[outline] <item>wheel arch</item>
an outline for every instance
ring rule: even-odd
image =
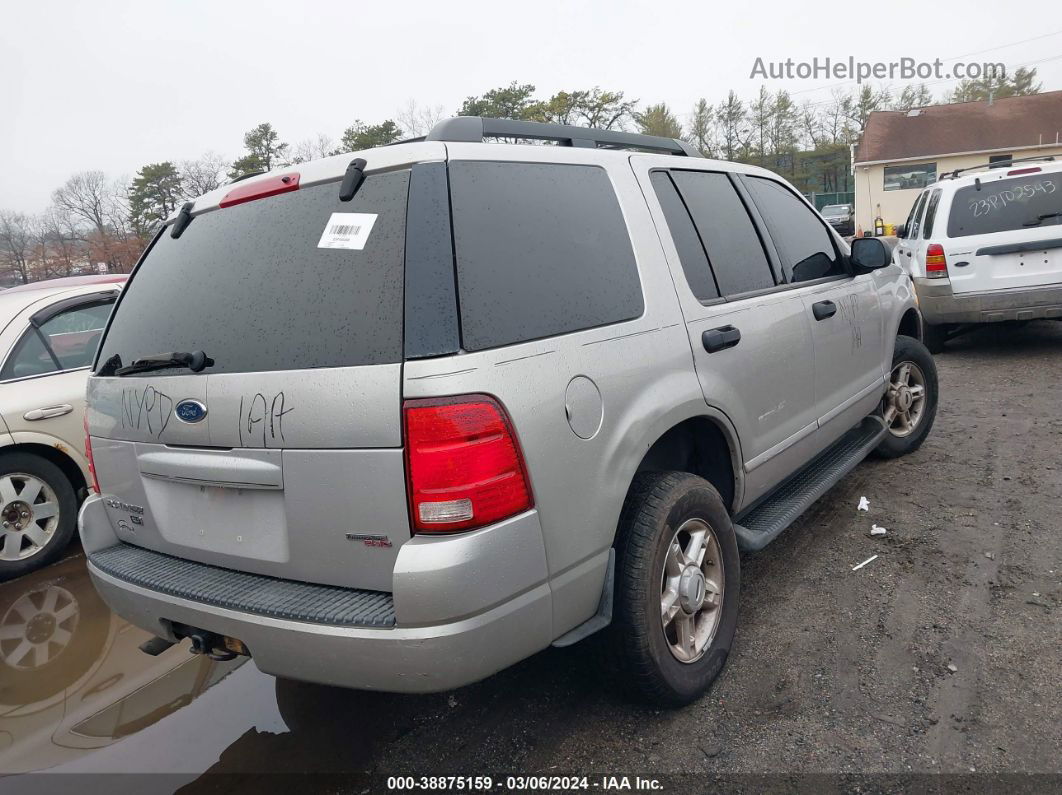
[[[87,489],[87,481],[80,465],[70,454],[69,448],[66,444],[56,440],[50,444],[37,438],[29,441],[16,441],[0,448],[0,462],[9,455],[19,453],[35,455],[48,461],[58,467],[71,483],[79,503]]]
[[[689,472],[704,478],[718,490],[723,501],[732,512],[740,502],[742,488],[740,450],[731,427],[720,418],[705,414],[697,414],[685,418],[671,425],[657,435],[644,454],[633,475],[648,471],[678,471]]]
[[[901,316],[896,333],[896,336],[902,335],[911,337],[920,341],[923,341],[923,325],[921,316],[917,308],[912,306],[907,308]]]

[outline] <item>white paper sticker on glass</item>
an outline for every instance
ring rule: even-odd
[[[367,213],[332,213],[318,244],[318,248],[362,250],[377,218],[377,214]]]

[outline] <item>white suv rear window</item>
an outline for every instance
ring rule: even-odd
[[[1035,173],[1012,178],[972,185],[958,189],[953,198],[948,224],[948,234],[951,238],[1062,224],[1062,173]]]

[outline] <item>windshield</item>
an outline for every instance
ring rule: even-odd
[[[1018,177],[970,185],[957,190],[953,198],[948,224],[948,237],[956,237],[1052,226],[1062,224],[1062,173],[1035,173]]]
[[[172,352],[202,351],[215,362],[208,373],[268,371],[392,363],[402,360],[404,235],[409,171],[368,176],[351,202],[340,202],[338,181],[197,215],[177,240],[165,229],[130,281],[102,345],[98,362],[106,362],[117,353],[123,365]]]
[[[834,216],[834,217],[847,215],[850,211],[849,205],[828,205],[823,208],[822,212],[823,216]]]

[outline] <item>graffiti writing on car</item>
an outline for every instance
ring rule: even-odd
[[[163,433],[168,425],[173,410],[174,402],[170,396],[158,390],[152,384],[141,388],[128,388],[121,390],[122,409],[121,413],[122,427],[137,430],[144,430],[157,437]]]
[[[988,215],[995,210],[1000,209],[1017,202],[1025,202],[1032,198],[1038,193],[1049,195],[1056,192],[1057,186],[1053,180],[1045,179],[1002,190],[970,201],[969,206],[975,218]]]
[[[240,445],[257,444],[260,436],[262,448],[284,441],[283,422],[284,417],[294,411],[294,407],[287,407],[285,392],[280,392],[270,397],[259,392],[249,399],[241,396],[238,423]]]

